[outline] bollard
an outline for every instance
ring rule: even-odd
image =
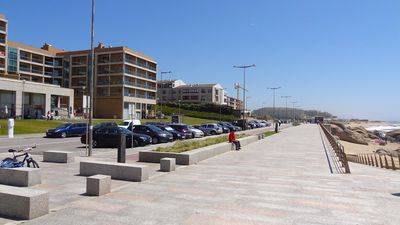
[[[10,118],[9,120],[8,118],[8,138],[14,138],[14,124],[15,126],[14,122],[14,119]]]
[[[275,123],[275,133],[278,133],[278,123]]]
[[[123,133],[121,133],[120,136],[120,143],[118,149],[118,163],[125,163],[126,161],[126,135]]]

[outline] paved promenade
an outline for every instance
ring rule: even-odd
[[[196,165],[179,167],[177,171],[170,173],[157,173],[152,175],[151,179],[143,183],[113,182],[113,193],[100,197],[79,196],[64,204],[54,207],[49,215],[28,222],[24,224],[114,224],[227,224],[231,225],[242,224],[400,224],[398,213],[400,209],[400,184],[400,173],[392,171],[355,164],[350,164],[352,175],[331,174],[321,139],[319,128],[315,125],[304,125],[286,129],[280,133],[244,147],[242,151],[232,151],[204,161]],[[70,186],[78,192],[84,193],[83,180],[81,186]]]

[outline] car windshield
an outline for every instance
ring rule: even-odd
[[[165,130],[169,131],[173,131],[175,130],[171,127],[167,126],[166,125]]]
[[[128,121],[124,121],[122,125],[124,126],[128,126],[130,124],[130,120],[128,123]]]
[[[161,132],[163,131],[159,128],[153,125],[147,125],[147,127],[153,131],[157,132]]]
[[[69,127],[71,124],[72,123],[65,123],[67,124],[63,124],[55,128],[57,129],[61,129]]]

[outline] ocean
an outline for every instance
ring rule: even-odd
[[[387,122],[387,124],[378,126],[373,126],[366,128],[369,131],[377,131],[386,132],[384,133],[389,132],[391,131],[400,129],[400,122]]]

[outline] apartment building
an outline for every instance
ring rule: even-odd
[[[243,102],[239,99],[225,95],[225,101],[227,106],[231,107],[236,110],[243,110]]]
[[[161,103],[176,102],[180,101],[184,103],[211,103],[221,105],[225,104],[224,98],[225,94],[223,87],[219,84],[187,84],[180,80],[163,80],[157,82],[157,87],[158,101]]]
[[[17,80],[29,82],[31,86],[35,84],[43,84],[58,87],[60,91],[48,94],[44,99],[40,91],[31,93],[37,97],[27,97],[41,103],[39,114],[49,111],[47,100],[51,100],[50,109],[67,106],[68,111],[77,115],[81,115],[85,112],[88,89],[88,77],[90,69],[91,54],[90,50],[67,51],[55,48],[49,44],[45,44],[40,48],[33,47],[28,45],[7,40],[7,22],[3,16],[0,25],[0,39],[0,61],[0,74],[0,78]],[[106,46],[100,44],[95,48],[94,87],[94,117],[101,118],[129,118],[133,116],[138,119],[152,113],[156,102],[156,71],[157,63],[151,58],[124,46],[116,47]],[[4,92],[3,85],[0,85],[0,117],[2,108],[13,108],[17,116],[23,112],[15,106],[22,104],[15,102],[21,98],[15,97],[22,90],[10,90],[14,93]],[[35,107],[28,101],[24,101],[24,113],[38,114],[37,110],[25,110],[30,107]],[[59,93],[70,93],[65,96],[58,96]],[[1,42],[1,36],[5,40],[2,46]],[[43,85],[39,85],[38,89],[43,88]]]

